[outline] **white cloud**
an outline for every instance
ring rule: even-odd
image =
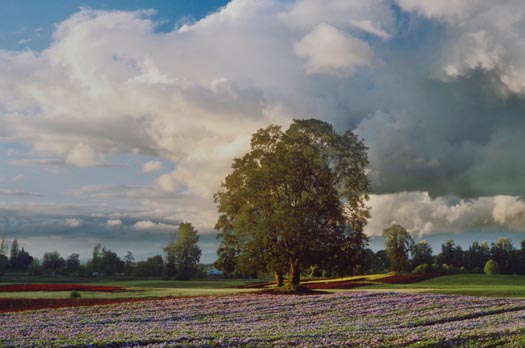
[[[69,219],[65,219],[65,225],[70,228],[72,228],[79,227],[82,223],[82,221],[78,219],[74,218],[67,218]]]
[[[503,196],[496,196],[494,199],[495,206],[494,207],[492,216],[496,222],[507,227],[511,230],[519,231],[523,232],[525,229],[525,202],[521,199],[515,197]]]
[[[454,78],[467,76],[475,69],[480,69],[494,73],[498,80],[511,92],[521,94],[525,93],[525,42],[521,39],[525,31],[525,3],[520,0],[493,1],[487,0],[458,0],[444,1],[422,0],[396,0],[403,10],[417,13],[422,16],[439,20],[446,24],[449,32],[443,49],[442,66],[445,77]]]
[[[162,223],[156,223],[150,220],[145,220],[137,222],[133,226],[134,230],[147,231],[175,231],[178,227],[173,225]]]
[[[318,25],[309,33],[302,38],[294,47],[295,52],[301,57],[306,58],[305,71],[308,74],[317,74],[348,75],[352,74],[357,67],[372,65],[374,58],[373,50],[367,43],[355,38],[344,32],[330,25],[322,23]]]
[[[87,167],[100,166],[104,164],[104,163],[100,156],[91,146],[79,143],[66,155],[65,163],[71,165],[79,167]]]
[[[365,2],[358,0],[302,0],[295,1],[289,10],[280,14],[281,19],[293,28],[299,28],[307,31],[320,23],[329,23],[346,31],[351,31],[358,35],[364,33],[375,35],[383,39],[389,39],[395,30],[395,17],[390,6],[392,5],[386,0],[369,0]]]
[[[164,167],[162,162],[160,161],[149,161],[143,164],[143,171],[146,173],[154,172],[162,170]]]
[[[383,230],[393,224],[400,224],[415,235],[421,236],[439,233],[457,232],[494,227],[503,227],[508,230],[519,231],[525,231],[525,203],[519,197],[507,196],[483,197],[467,200],[450,197],[442,197],[432,198],[425,192],[403,192],[394,194],[372,195],[369,203],[372,208],[371,213],[372,217],[364,231],[371,236],[380,236]]]
[[[123,226],[123,222],[119,219],[109,219],[106,224],[110,227],[115,228],[115,227],[119,227]]]

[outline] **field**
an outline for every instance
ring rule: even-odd
[[[166,281],[112,281],[84,284],[80,300],[65,300],[76,284],[63,284],[65,291],[31,291],[49,285],[39,284],[0,288],[0,304],[17,301],[28,305],[15,311],[0,312],[0,347],[272,347],[525,347],[525,277],[472,275],[444,276],[409,284],[392,284],[387,282],[408,281],[411,277],[377,275],[365,277],[353,277],[335,280],[322,280],[309,283],[314,287],[322,288],[323,292],[305,295],[260,294],[257,288],[242,288],[248,283],[241,281],[202,281],[188,282]],[[329,287],[345,284],[360,284],[347,290]],[[44,301],[44,307],[30,307],[39,301]],[[59,290],[61,285],[53,284],[48,290]],[[67,308],[41,308],[67,306]],[[463,295],[487,295],[488,297]]]
[[[262,347],[445,347],[492,347],[496,346],[521,347],[525,344],[525,300],[520,300],[422,294],[363,292],[311,295],[246,295],[171,299],[88,307],[76,307],[0,314],[0,346],[7,347]]]

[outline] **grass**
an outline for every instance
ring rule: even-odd
[[[391,274],[372,275],[352,277],[315,281],[313,282],[346,281],[369,281],[373,285],[349,290],[329,290],[334,292],[345,291],[383,291],[416,292],[465,295],[499,297],[525,298],[525,276],[503,275],[452,275],[439,277],[417,283],[405,284],[382,284],[377,282],[381,278]],[[230,295],[257,290],[259,289],[242,289],[238,287],[254,281],[234,280],[205,280],[185,281],[163,280],[111,280],[96,281],[96,285],[116,286],[127,287],[127,291],[107,292],[81,292],[82,298],[134,298],[180,296]],[[68,298],[70,292],[50,292],[37,291],[33,292],[0,292],[0,298]],[[77,279],[77,283],[94,284],[90,281],[85,282]],[[58,278],[53,282],[61,282]]]
[[[80,291],[82,298],[100,298],[107,299],[130,298],[173,297],[228,295],[237,294],[254,290],[229,288],[218,289],[184,288],[179,289],[159,288],[130,288],[130,290],[113,292],[102,292]],[[68,299],[70,291],[30,291],[28,292],[10,292],[0,293],[0,298],[30,298],[53,299]]]
[[[353,281],[376,281],[382,278],[396,274],[393,271],[392,273],[378,274],[366,275],[352,276],[336,278],[326,279],[316,280],[306,281],[302,283],[304,284],[328,283],[330,282]]]
[[[385,284],[371,285],[357,290],[376,290],[380,291],[384,290],[410,292],[418,292],[448,294],[479,296],[502,297],[525,298],[525,276],[509,275],[489,275],[468,274],[464,275],[452,275],[439,277],[417,283],[407,284]]]
[[[123,281],[115,280],[105,280],[96,282],[96,285],[127,287],[125,291],[106,292],[86,291],[80,291],[82,298],[103,298],[107,299],[122,298],[136,298],[157,297],[180,296],[199,296],[222,295],[228,295],[252,291],[254,289],[241,289],[240,286],[250,283],[252,281],[236,280],[202,280],[186,281],[164,280],[127,280]],[[25,292],[0,292],[0,298],[22,298],[65,299],[69,297],[69,291],[27,291]],[[77,284],[88,284],[93,285],[93,282],[87,282],[77,279]],[[22,282],[14,282],[12,283],[0,283],[2,285],[16,284]],[[54,283],[61,282],[60,279],[54,279]]]

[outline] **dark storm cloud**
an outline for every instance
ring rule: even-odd
[[[525,161],[521,152],[525,147],[525,120],[525,98],[515,94],[501,95],[501,88],[490,74],[480,71],[475,71],[470,75],[454,82],[430,80],[421,83],[418,91],[412,94],[414,99],[411,105],[404,109],[380,111],[371,114],[360,123],[357,130],[370,148],[371,171],[374,193],[390,193],[402,191],[428,191],[432,196],[453,195],[472,197],[496,195],[525,195],[525,182],[521,179],[525,171]]]

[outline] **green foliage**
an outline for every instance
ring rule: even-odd
[[[33,276],[37,276],[41,275],[43,271],[41,262],[37,259],[33,259],[32,263],[31,264],[28,268],[28,273]]]
[[[221,231],[222,242],[218,252],[219,256],[217,266],[228,272],[240,268],[239,260],[243,259],[242,267],[257,271],[283,273],[288,270],[289,288],[295,289],[299,283],[301,269],[314,265],[326,268],[339,268],[347,271],[351,269],[366,240],[362,230],[369,216],[369,210],[366,204],[368,198],[369,182],[365,174],[367,164],[366,147],[351,131],[339,136],[330,125],[322,121],[311,120],[295,120],[288,130],[282,131],[281,127],[273,125],[258,131],[252,136],[251,150],[241,158],[235,158],[232,166],[233,172],[226,177],[221,189],[215,196],[220,216],[216,228]]]
[[[488,260],[485,265],[484,269],[484,273],[488,275],[499,274],[500,272],[500,268],[499,263],[493,260]]]
[[[413,269],[420,265],[425,264],[428,266],[433,263],[432,249],[427,241],[422,240],[412,246],[411,250],[412,256],[411,264]]]
[[[442,251],[437,258],[438,264],[446,264],[453,267],[457,268],[461,267],[464,263],[464,254],[462,248],[454,243],[455,242],[451,240],[447,240],[442,246]]]
[[[73,253],[67,258],[66,263],[66,274],[73,274],[78,272],[78,268],[80,267],[80,261],[79,259],[80,255],[76,253]]]
[[[163,249],[163,250],[165,254],[166,265],[165,274],[167,278],[168,278],[172,277],[176,275],[177,268],[176,267],[176,237],[175,233],[170,233],[170,239],[167,245]]]
[[[408,253],[413,245],[413,241],[410,235],[406,229],[400,225],[395,224],[383,231],[383,236],[387,239],[385,244],[386,250],[390,263],[391,270],[395,272],[404,272],[408,270],[409,263],[408,262]]]
[[[201,250],[197,244],[199,240],[198,231],[193,227],[191,223],[180,223],[178,231],[178,239],[173,246],[173,254],[176,265],[176,278],[182,280],[188,280],[195,276],[198,269],[198,265],[201,254]]]
[[[136,265],[135,270],[135,274],[140,277],[159,277],[163,275],[164,271],[164,262],[161,255],[155,255],[157,256],[150,257],[145,261],[139,261]]]
[[[0,241],[0,255],[5,255],[6,251],[7,251],[8,247],[6,240],[6,235],[2,235],[2,237]]]
[[[4,275],[9,265],[9,260],[6,255],[0,254],[0,277]]]
[[[96,272],[100,275],[104,275],[109,276],[119,273],[123,272],[125,264],[118,256],[115,252],[105,248],[99,243],[94,247],[93,254],[93,258],[87,262],[87,269],[89,276]]]
[[[486,241],[480,243],[476,241],[471,245],[466,253],[465,258],[465,267],[470,270],[474,273],[483,273],[483,268],[486,262],[486,261],[490,259],[490,249]]]
[[[430,272],[430,265],[427,263],[423,264],[419,264],[418,266],[416,266],[413,272],[414,273],[421,274],[425,274]]]
[[[43,270],[49,272],[47,273],[61,274],[63,273],[65,266],[65,261],[56,250],[52,252],[48,252],[44,253],[42,262],[42,266]]]
[[[491,244],[491,259],[498,263],[500,269],[500,273],[507,274],[520,273],[519,267],[520,263],[519,260],[519,256],[514,247],[510,239],[506,238],[500,237],[496,242]]]
[[[127,252],[124,258],[124,274],[129,276],[133,274],[135,265],[135,261],[133,253],[131,251],[127,251]]]
[[[82,297],[80,293],[80,292],[76,291],[78,290],[74,290],[69,293],[69,298],[74,299],[78,299]]]

